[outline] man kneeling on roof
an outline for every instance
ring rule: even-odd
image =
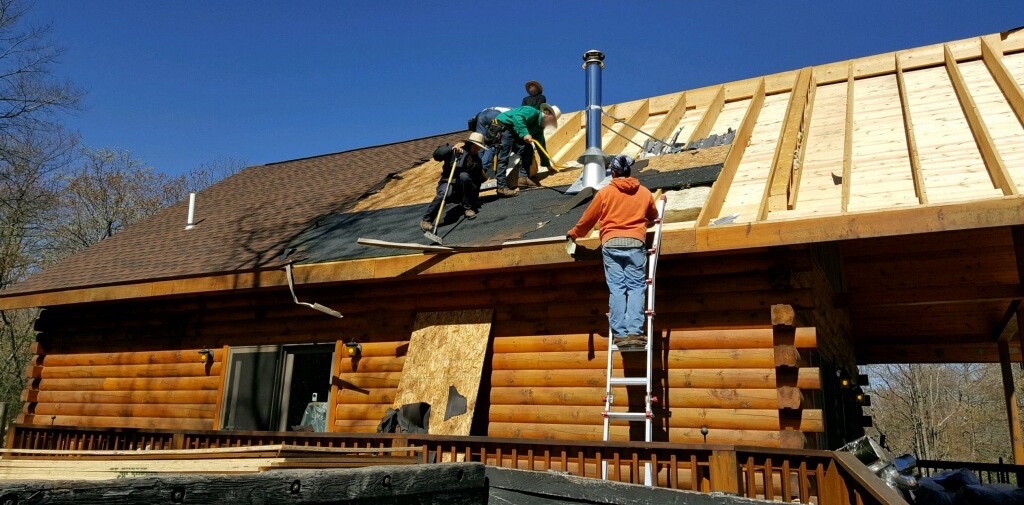
[[[437,216],[443,201],[460,203],[466,219],[475,219],[478,206],[479,187],[484,181],[483,166],[480,159],[480,152],[485,148],[483,135],[472,131],[465,142],[453,146],[446,144],[437,148],[433,154],[433,160],[443,162],[441,175],[438,184],[435,198],[428,206],[420,224],[421,231],[427,232],[433,230],[433,221]],[[451,184],[448,183],[451,175]]]
[[[533,142],[536,141],[540,146],[545,147],[544,128],[548,126],[556,126],[561,111],[556,107],[545,103],[541,105],[539,110],[531,106],[521,106],[499,114],[490,125],[487,139],[489,144],[497,143],[497,171],[496,176],[497,194],[502,197],[515,197],[518,193],[518,186],[536,187],[540,185],[529,177],[529,166],[533,156]],[[505,173],[509,167],[509,160],[512,153],[519,154],[520,166],[518,174],[513,173],[508,181]],[[550,161],[541,151],[541,165],[550,166]]]
[[[622,350],[645,348],[648,339],[644,333],[647,254],[646,245],[646,231],[650,221],[656,219],[658,215],[651,192],[630,175],[634,160],[628,156],[618,154],[607,163],[613,175],[610,184],[599,191],[575,227],[568,231],[567,238],[574,240],[589,234],[596,224],[600,223],[600,235],[606,282],[610,292],[609,303],[609,323],[614,343]]]

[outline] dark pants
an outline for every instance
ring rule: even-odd
[[[504,132],[501,138],[501,142],[497,149],[497,157],[498,161],[497,166],[496,182],[498,188],[502,188],[507,187],[506,174],[509,165],[509,158],[512,153],[518,154],[520,158],[520,163],[518,176],[513,172],[512,177],[529,177],[529,167],[533,160],[533,153],[534,149],[532,144],[527,143],[517,135],[512,127],[506,127]]]
[[[470,209],[477,207],[477,201],[479,193],[479,185],[474,182],[468,173],[462,172],[452,179],[451,187],[447,184],[447,179],[438,183],[436,195],[432,202],[428,206],[425,214],[423,220],[433,223],[442,204],[442,198],[447,203],[460,203],[463,208]],[[446,193],[448,195],[446,200],[445,198]]]

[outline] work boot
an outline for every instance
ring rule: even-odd
[[[464,208],[464,212],[465,218],[471,220],[476,218],[477,214],[472,208]]]
[[[511,176],[507,178],[506,183],[508,188],[511,189],[517,189],[519,185],[518,183],[518,179],[515,177]]]
[[[432,223],[429,221],[425,220],[421,220],[419,225],[422,231],[424,232],[428,232],[432,231],[433,227]]]
[[[541,185],[531,178],[527,177],[519,177],[517,183],[518,187],[529,188],[533,188],[538,187]]]
[[[519,190],[514,188],[498,188],[496,191],[499,197],[504,197],[506,198],[518,196]]]
[[[647,344],[647,338],[643,335],[631,335],[620,339],[614,339],[615,344],[618,346],[619,350],[625,351],[634,350],[643,350]]]

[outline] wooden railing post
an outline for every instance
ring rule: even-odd
[[[712,492],[719,492],[740,495],[740,469],[735,450],[713,450],[710,457],[709,468],[710,487]]]

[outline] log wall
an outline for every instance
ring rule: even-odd
[[[599,263],[584,261],[554,270],[520,270],[322,287],[298,286],[299,297],[333,307],[346,315],[341,321],[293,304],[286,289],[260,290],[217,296],[55,307],[42,313],[36,361],[31,369],[22,421],[35,424],[216,429],[225,346],[358,341],[364,346],[359,360],[340,355],[333,394],[332,430],[342,432],[372,432],[395,398],[417,312],[465,309],[493,309],[492,339],[484,369],[472,434],[500,437],[600,439],[607,340],[607,292]],[[792,276],[812,269],[807,250],[779,248],[724,254],[661,258],[656,326],[658,410],[656,440],[702,442],[701,427],[708,427],[707,442],[779,446],[804,446],[803,435],[824,431],[822,415],[810,399],[820,386],[819,369],[807,365],[820,337],[813,327],[773,327],[771,305],[784,304],[797,310],[813,309],[815,297],[810,287],[797,287]],[[615,439],[642,439],[642,423],[620,423],[612,429]],[[641,406],[643,393],[626,388],[617,395],[618,405]],[[643,353],[625,357],[626,372],[643,371]],[[197,361],[198,348],[215,348],[214,361],[208,367]]]

